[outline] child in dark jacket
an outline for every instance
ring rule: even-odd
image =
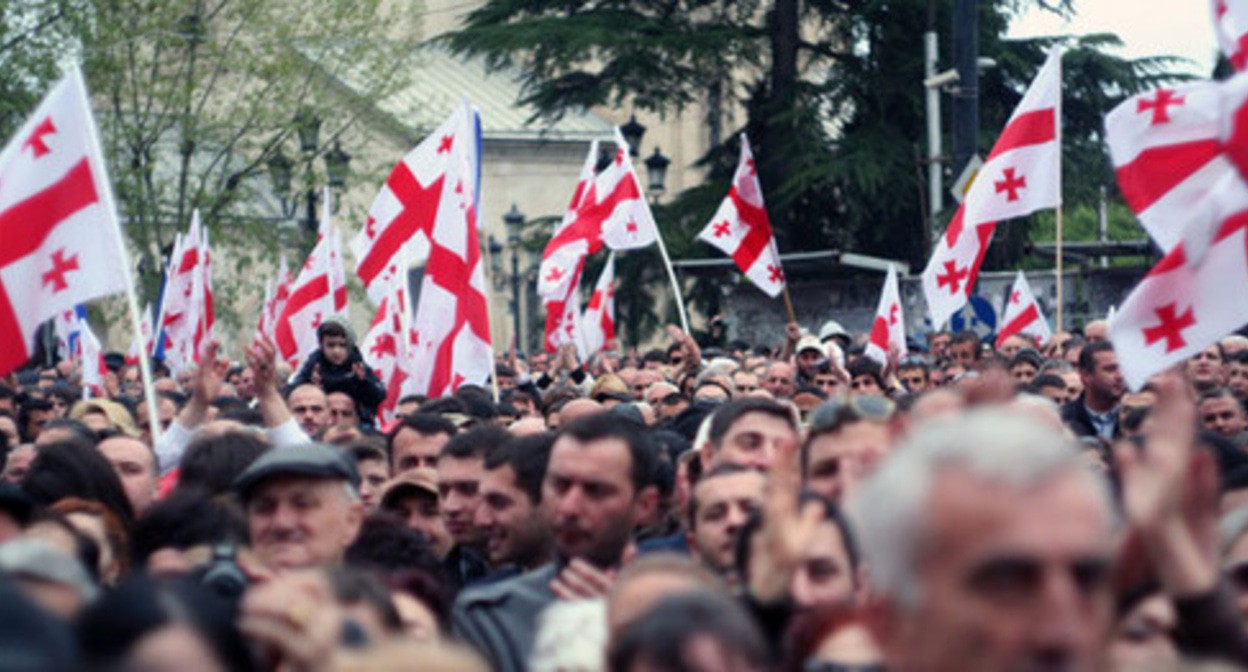
[[[347,394],[355,401],[359,412],[361,426],[369,427],[374,424],[378,405],[386,398],[386,388],[373,371],[366,365],[349,329],[344,323],[332,317],[317,327],[319,348],[310,355],[287,387],[287,391],[306,383],[320,386],[326,394],[337,391]]]

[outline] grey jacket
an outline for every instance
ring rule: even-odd
[[[457,599],[452,610],[452,630],[457,637],[483,654],[496,672],[522,672],[528,668],[528,661],[536,636],[540,613],[556,599],[549,587],[559,568],[553,562],[505,581],[465,589]]]

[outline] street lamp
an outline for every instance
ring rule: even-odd
[[[296,164],[279,145],[266,162],[275,194],[280,200],[283,219],[293,218],[301,200],[306,204],[306,214],[301,223],[308,232],[315,232],[318,228],[317,209],[318,199],[314,160],[320,151],[320,136],[321,120],[310,108],[302,108],[294,117],[294,127],[299,146],[305,179],[305,189],[302,199],[293,199],[293,180]],[[345,187],[349,170],[351,155],[342,148],[340,143],[336,138],[333,147],[323,152],[325,183],[334,191],[334,201],[330,207],[337,209],[337,192]]]
[[[658,146],[656,146],[652,155],[645,160],[649,184],[649,190],[655,203],[657,203],[659,198],[665,191],[666,174],[671,161],[668,157],[662,154]]]
[[[521,338],[520,331],[521,326],[520,311],[521,306],[520,279],[518,268],[518,253],[520,245],[522,229],[525,223],[525,217],[514,202],[509,211],[504,214],[503,218],[507,232],[507,239],[511,252],[511,280],[512,298],[513,336],[519,349],[527,352],[525,340]]]
[[[639,150],[642,139],[647,129],[636,120],[635,114],[631,114],[628,122],[620,127],[621,134],[629,146],[630,155],[635,158],[639,156]]]

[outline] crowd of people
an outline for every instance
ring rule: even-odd
[[[790,323],[783,343],[711,342],[669,327],[670,346],[643,352],[607,352],[579,362],[574,350],[498,357],[493,382],[460,386],[450,398],[399,398],[394,419],[378,411],[387,389],[362,362],[349,327],[331,319],[317,329],[320,347],[296,373],[277,358],[271,342],[253,341],[236,362],[212,342],[196,367],[172,375],[157,365],[151,406],[137,366],[113,366],[102,396],[84,400],[73,363],[27,368],[0,385],[0,428],[4,456],[0,511],[0,670],[289,671],[389,670],[838,671],[1181,669],[1194,664],[1248,665],[1248,337],[1231,336],[1135,391],[1127,390],[1101,320],[1041,343],[1019,335],[992,346],[973,333],[923,333],[909,353],[882,364],[863,356],[863,342],[831,320],[812,332]]]

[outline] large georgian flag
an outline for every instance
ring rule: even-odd
[[[748,138],[742,133],[739,162],[729,193],[706,227],[699,233],[698,238],[718,248],[734,260],[741,271],[759,288],[773,298],[784,290],[785,281],[773,232],[768,215]]]
[[[1060,138],[1061,50],[1055,47],[999,136],[964,200],[943,236],[939,240],[922,276],[923,288],[933,326],[940,327],[967,302],[989,243],[999,221],[1025,216],[1036,211],[1061,206]]]
[[[414,322],[414,369],[411,383],[414,393],[436,398],[452,393],[462,384],[485,384],[493,370],[493,355],[477,222],[477,169],[480,158],[480,144],[475,142],[455,142],[456,138],[471,139],[478,124],[476,112],[465,103],[451,116],[462,125],[448,130],[451,142],[445,147],[447,158],[442,175],[436,179],[445,181],[440,200],[431,207],[438,213],[429,237],[429,249]]]
[[[445,205],[459,199],[456,190],[468,188],[475,192],[478,183],[480,144],[480,126],[478,116],[467,104],[459,105],[442,124],[398,162],[372,204],[364,227],[350,243],[357,262],[356,271],[374,304],[380,303],[390,285],[388,280],[399,272],[396,260],[406,244],[413,264],[422,264],[429,256],[435,227],[462,218],[462,213],[446,209]],[[456,154],[460,149],[469,149],[468,156],[460,159],[475,162],[464,170],[471,176],[470,184],[462,186]]]
[[[30,358],[38,325],[86,301],[127,290],[124,249],[94,123],[81,73],[75,68],[55,86],[0,153],[0,376],[11,372]]]
[[[900,358],[908,353],[904,317],[904,312],[901,305],[896,267],[890,263],[881,294],[869,339],[864,352],[866,356],[882,364],[887,364],[890,352],[895,351]]]
[[[1032,336],[1040,343],[1046,343],[1051,337],[1050,328],[1030,287],[1022,271],[1018,271],[1007,302],[1001,327],[996,340],[996,347],[1000,347],[1005,340],[1013,335],[1020,334]]]

